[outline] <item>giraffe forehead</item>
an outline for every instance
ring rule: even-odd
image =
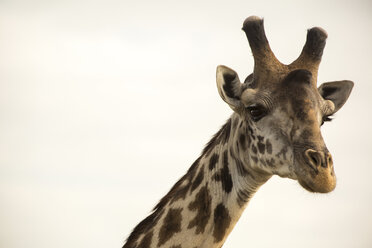
[[[285,75],[279,75],[276,79],[261,85],[257,89],[249,88],[245,89],[242,95],[242,101],[246,106],[253,103],[260,103],[270,109],[277,106],[284,106],[291,105],[301,107],[309,106],[310,105],[314,108],[322,106],[322,99],[317,89],[312,82],[311,73],[305,70],[297,70]]]
[[[317,91],[309,87],[298,87],[298,89],[293,90],[290,95],[289,93],[288,101],[289,105],[293,112],[293,113],[298,119],[303,120],[310,118],[315,118],[320,109],[321,103],[320,98],[318,93],[317,95]]]
[[[292,112],[302,120],[305,116],[312,116],[318,112],[317,109],[320,109],[322,105],[322,100],[317,90],[313,85],[307,83],[300,82],[296,83],[286,83],[278,84],[272,95],[273,102],[278,106],[282,106],[281,111],[288,111]]]

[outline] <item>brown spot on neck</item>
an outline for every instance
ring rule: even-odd
[[[204,178],[204,169],[202,165],[198,174],[194,180],[191,186],[191,191],[189,192],[192,192],[200,185]]]
[[[148,233],[147,233],[142,240],[138,246],[138,247],[145,248],[150,248],[151,243],[153,235],[153,231],[152,231]]]
[[[212,198],[209,192],[207,185],[203,187],[202,187],[198,193],[196,195],[194,201],[191,202],[188,207],[190,211],[197,211],[197,213],[195,217],[191,220],[188,226],[189,229],[196,227],[195,231],[195,235],[196,234],[204,233],[205,228],[211,215],[211,204]]]
[[[159,220],[162,216],[164,212],[164,210],[157,209],[151,214],[137,225],[132,232],[128,238],[126,243],[124,244],[123,248],[133,248],[141,235],[149,232],[153,226],[156,226]]]
[[[159,232],[159,239],[157,247],[158,246],[159,247],[164,244],[175,234],[181,231],[181,226],[182,218],[181,211],[182,213],[182,208],[170,208],[167,213],[165,217],[162,225]]]
[[[209,170],[213,170],[216,166],[217,162],[218,164],[219,158],[219,154],[215,153],[211,156],[211,157],[209,161]]]
[[[223,167],[217,172],[213,175],[213,179],[217,181],[221,182],[223,190],[227,193],[229,193],[232,191],[233,183],[232,179],[228,166],[228,152],[226,149],[225,152],[223,154]]]
[[[228,209],[222,204],[224,203],[219,203],[221,204],[218,204],[214,211],[214,231],[213,229],[214,242],[217,243],[223,240],[226,234],[227,230],[230,225],[231,219]]]

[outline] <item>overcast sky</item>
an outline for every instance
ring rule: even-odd
[[[264,16],[266,33],[273,50],[283,63],[291,63],[299,54],[306,39],[306,30],[314,26],[323,27],[329,34],[319,73],[319,82],[348,79],[356,83],[350,99],[333,121],[322,128],[326,144],[333,155],[338,183],[336,190],[326,195],[308,193],[294,181],[275,177],[262,187],[252,200],[224,246],[229,247],[307,247],[372,248],[372,167],[369,158],[371,151],[372,62],[372,34],[372,4],[369,0],[343,1],[215,1],[31,1],[1,0],[0,5],[0,247],[12,248],[121,247],[134,226],[146,216],[157,202],[186,171],[200,153],[204,145],[231,114],[231,110],[219,97],[215,82],[216,65],[224,64],[236,70],[243,79],[253,70],[253,61],[247,41],[241,27],[245,18],[251,15]]]

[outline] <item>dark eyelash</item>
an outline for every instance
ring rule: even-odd
[[[333,115],[327,115],[329,116],[324,116],[323,119],[324,122],[332,121],[334,119]]]
[[[328,116],[324,116],[322,119],[322,121],[321,125],[325,124],[324,123],[324,122],[328,122],[332,121],[334,117],[332,116],[334,115],[326,115]]]

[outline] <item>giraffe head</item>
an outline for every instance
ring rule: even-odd
[[[242,84],[236,72],[225,66],[217,66],[217,82],[218,90],[223,100],[234,110],[236,118],[240,119],[240,124],[237,128],[235,140],[248,141],[248,145],[242,146],[245,150],[239,149],[239,155],[246,165],[265,173],[273,174],[298,180],[303,187],[312,192],[330,192],[335,188],[336,179],[331,155],[326,146],[321,134],[321,126],[336,112],[341,108],[348,98],[354,83],[350,81],[339,81],[324,83],[317,88],[317,74],[327,36],[326,32],[322,29],[317,27],[308,30],[306,43],[299,57],[289,65],[285,65],[279,62],[271,50],[264,31],[263,20],[255,16],[245,19],[243,29],[248,39],[254,58],[254,69],[253,74],[249,75]]]

